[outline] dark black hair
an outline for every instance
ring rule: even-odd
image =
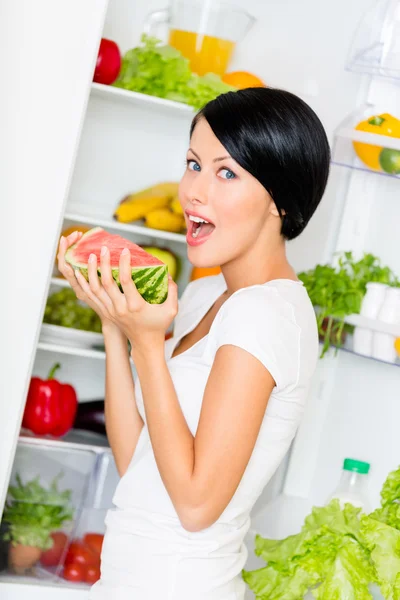
[[[323,125],[313,110],[302,100],[290,92],[266,87],[267,88],[249,88],[223,94],[206,104],[193,120],[190,132],[191,136],[199,119],[205,118],[217,138],[236,162],[258,180],[270,194],[280,214],[282,221],[281,235],[290,240],[298,236],[304,229],[317,207],[323,195],[329,174],[330,154],[329,144]]]

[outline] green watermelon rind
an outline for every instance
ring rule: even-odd
[[[132,267],[132,279],[140,295],[150,304],[161,304],[166,300],[168,293],[168,270],[167,265],[155,265],[140,267]],[[66,251],[65,260],[74,268],[80,271],[87,281],[89,281],[88,270],[88,265],[84,263],[77,263],[74,259],[73,253],[75,244]],[[123,292],[119,277],[119,269],[111,269],[113,279],[117,284],[120,290]],[[90,230],[83,235],[86,236],[91,233],[96,233],[103,228],[98,227]],[[101,269],[98,268],[97,273],[101,280]]]

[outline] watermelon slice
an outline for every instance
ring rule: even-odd
[[[88,281],[88,260],[91,253],[95,254],[99,265],[101,246],[108,246],[113,277],[122,292],[122,288],[119,279],[119,266],[120,254],[124,248],[129,248],[131,256],[131,262],[132,278],[139,292],[146,301],[152,304],[160,304],[164,302],[168,293],[168,268],[162,261],[146,252],[142,248],[118,235],[110,234],[100,227],[96,227],[83,234],[80,240],[68,249],[64,259],[75,269],[79,270]],[[101,278],[100,267],[98,273]]]

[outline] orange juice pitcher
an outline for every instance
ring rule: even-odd
[[[168,8],[150,13],[145,21],[144,30],[148,35],[155,35],[156,27],[162,23],[166,23],[168,27],[168,43],[180,51],[190,62],[191,71],[201,75],[211,72],[221,76],[227,71],[236,43],[241,40],[254,23],[255,19],[245,11],[227,2],[220,2],[216,0],[171,0]]]

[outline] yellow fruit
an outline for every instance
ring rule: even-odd
[[[144,218],[148,213],[154,210],[168,206],[169,200],[168,196],[153,195],[155,196],[148,196],[144,198],[135,198],[129,199],[120,204],[114,214],[114,216],[120,223],[127,223]]]
[[[180,203],[178,196],[175,196],[169,205],[170,209],[176,214],[182,215],[185,213],[184,212]]]
[[[396,351],[399,357],[400,355],[400,337],[399,337],[395,339],[394,346]]]
[[[184,218],[180,215],[175,214],[167,208],[161,208],[151,212],[146,215],[145,223],[147,227],[166,231],[175,232],[180,232],[184,228],[185,224]]]
[[[129,195],[125,197],[115,211],[114,216],[119,222],[125,223],[144,218],[147,213],[158,208],[166,207],[169,203],[177,194],[179,184],[174,182],[163,182]]]
[[[87,233],[85,232],[89,231],[90,227],[83,225],[75,225],[67,228],[63,230],[60,237],[62,236],[67,237],[72,233],[76,231],[82,232],[83,233]],[[55,262],[55,263],[57,267],[58,260],[56,255]],[[64,277],[60,272],[60,277],[64,279]],[[58,253],[58,249],[57,247],[57,251]]]
[[[190,278],[190,282],[200,278],[213,275],[216,275],[222,272],[219,266],[215,266],[217,267],[193,267]]]
[[[233,72],[227,73],[222,76],[222,80],[227,84],[232,86],[238,89],[243,89],[251,87],[266,87],[265,83],[259,78],[255,75],[251,73],[244,71],[235,71]]]

